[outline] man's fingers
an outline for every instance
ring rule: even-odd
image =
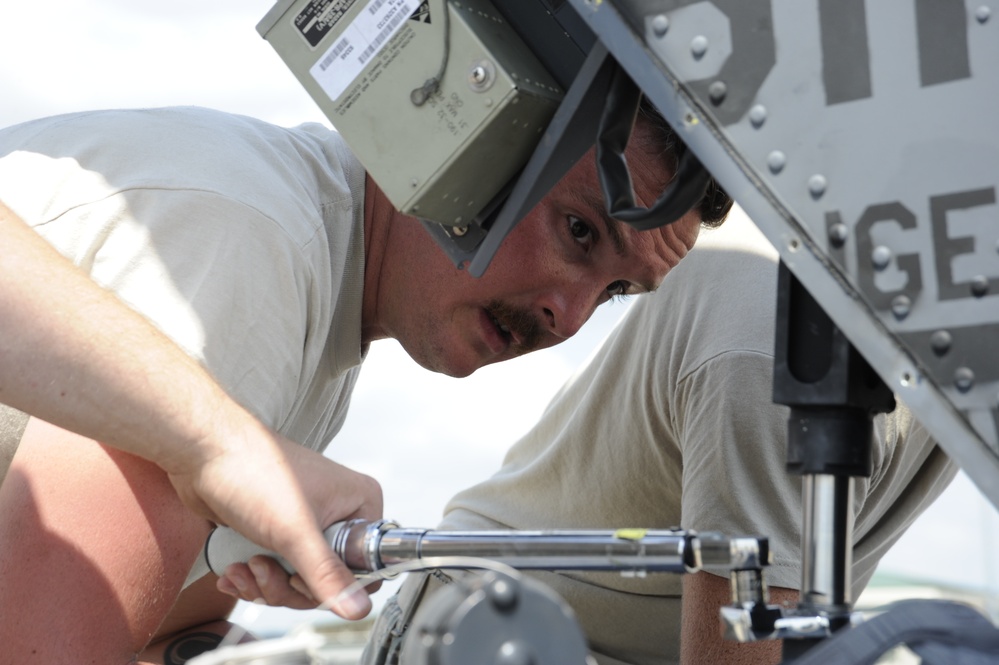
[[[223,592],[249,602],[254,602],[276,607],[286,607],[294,609],[314,609],[318,604],[299,577],[289,577],[286,571],[272,558],[264,556],[255,556],[246,564],[239,563],[228,566],[217,584],[217,588]]]
[[[363,587],[355,583],[354,575],[332,551],[320,532],[316,530],[308,538],[302,537],[296,544],[293,550],[285,553],[285,557],[292,565],[305,583],[313,598],[321,602],[335,613],[343,618],[356,620],[365,617],[371,610],[371,601]]]

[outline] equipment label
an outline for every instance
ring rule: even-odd
[[[356,0],[311,0],[301,12],[294,18],[294,24],[309,44],[314,47],[318,45],[323,38],[354,4]]]
[[[421,4],[419,0],[369,0],[363,9],[311,68],[310,73],[331,100],[337,99],[357,77],[365,66],[382,48]]]

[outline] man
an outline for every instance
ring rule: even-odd
[[[653,290],[694,243],[703,213],[699,208],[660,230],[640,233],[607,217],[599,194],[592,153],[580,161],[509,236],[484,277],[476,280],[452,265],[415,220],[396,212],[336,135],[317,125],[290,130],[198,108],[76,114],[31,122],[0,132],[0,198],[58,249],[154,323],[208,370],[234,399],[283,436],[316,450],[322,450],[341,426],[359,367],[371,341],[393,337],[424,367],[461,377],[484,365],[554,344],[574,334],[597,306],[616,295]],[[234,598],[218,593],[213,577],[192,568],[212,523],[184,508],[160,467],[31,419],[0,495],[0,606],[6,619],[0,631],[16,662],[124,662],[141,652],[142,662],[156,662],[186,630],[224,632]],[[648,205],[667,184],[675,164],[676,146],[643,119],[628,150],[638,202]],[[244,565],[217,585],[226,594],[296,607],[314,607],[314,593],[297,578],[279,580],[267,563],[257,562],[252,576]],[[356,482],[331,487],[341,501],[331,520],[373,516],[381,509],[356,491]],[[349,619],[365,615],[368,605],[349,596],[333,607]],[[714,193],[703,207],[720,221],[727,209],[723,197]],[[305,484],[319,483],[314,469]]]
[[[801,481],[785,472],[787,408],[773,404],[771,396],[776,292],[776,253],[745,217],[734,214],[722,229],[703,233],[696,248],[665,280],[658,291],[637,301],[597,354],[552,400],[538,424],[509,451],[501,469],[490,479],[453,497],[438,528],[459,530],[572,528],[673,527],[730,534],[768,536],[775,559],[767,571],[772,603],[795,605],[800,581]],[[728,578],[704,572],[690,575],[654,575],[632,579],[613,574],[536,574],[574,606],[599,665],[779,662],[780,643],[738,644],[721,640],[718,608],[731,602]],[[855,599],[871,577],[879,559],[911,523],[945,488],[957,470],[900,403],[893,413],[876,417],[872,477],[856,481],[852,592]],[[382,616],[370,645],[366,665],[394,663],[394,651],[419,599],[427,599],[452,573],[412,576]]]

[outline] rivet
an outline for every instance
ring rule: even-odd
[[[970,288],[972,295],[979,298],[984,296],[988,293],[989,287],[989,280],[984,276],[979,275],[973,278],[970,284]]]
[[[518,599],[518,591],[515,585],[511,584],[508,580],[500,578],[493,581],[488,588],[488,595],[494,606],[498,609],[504,611],[510,610],[516,606]]]
[[[954,374],[954,380],[955,386],[960,392],[965,393],[969,391],[973,387],[975,379],[974,373],[970,368],[964,367],[959,367]]]
[[[715,81],[708,87],[709,98],[713,104],[718,105],[723,102],[727,93],[727,87],[725,83],[721,81]]]
[[[949,332],[942,330],[938,330],[931,335],[930,340],[931,349],[938,356],[943,356],[950,350],[952,343],[952,337]]]
[[[881,245],[874,248],[871,255],[871,260],[873,267],[877,270],[883,270],[889,266],[892,256],[891,250],[885,246]]]
[[[776,174],[782,171],[786,163],[786,156],[780,151],[773,151],[768,155],[767,162],[769,168],[772,173]]]
[[[417,178],[412,178],[410,182],[411,186],[415,188],[416,187],[418,187],[419,182]]]
[[[668,17],[662,14],[659,14],[654,17],[652,21],[652,28],[655,35],[660,38],[664,36],[668,30],[669,26],[669,21]]]
[[[761,127],[764,123],[767,117],[767,113],[766,109],[763,105],[757,104],[752,107],[749,112],[749,117],[750,121],[755,128]]]
[[[846,224],[838,222],[831,225],[828,230],[828,234],[831,244],[838,249],[844,245],[849,235],[849,230]]]
[[[706,37],[702,35],[697,35],[691,42],[691,51],[694,58],[699,59],[705,54],[708,48],[708,41]]]
[[[822,174],[815,174],[808,179],[808,187],[809,191],[814,198],[819,198],[825,193],[827,186],[827,180]]]
[[[500,648],[493,662],[497,665],[535,665],[535,658],[530,647],[519,640],[512,640],[503,643]]]
[[[986,23],[989,20],[991,12],[989,7],[984,5],[978,7],[975,12],[975,17],[978,22],[982,24]]]
[[[911,302],[910,298],[904,295],[898,295],[891,301],[891,309],[896,318],[900,320],[905,318],[911,312]]]

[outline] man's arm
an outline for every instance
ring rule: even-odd
[[[705,572],[684,576],[683,583],[681,638],[681,664],[686,665],[715,665],[722,663],[733,665],[757,665],[780,662],[782,641],[770,641],[748,644],[721,639],[722,628],[719,611],[722,606],[731,604],[731,587],[728,579]],[[780,587],[771,587],[769,603],[774,605],[795,606],[798,598],[797,590]]]
[[[4,239],[0,262],[0,401],[59,426],[149,460],[164,470],[184,503],[202,517],[232,526],[250,539],[281,554],[297,568],[315,598],[330,602],[334,611],[347,618],[358,618],[370,611],[370,602],[363,592],[339,599],[340,592],[354,580],[351,572],[332,554],[319,528],[349,515],[377,518],[381,513],[381,491],[375,481],[341,466],[276,434],[228,397],[207,372],[154,327],[74,267],[0,203],[0,236]]]

